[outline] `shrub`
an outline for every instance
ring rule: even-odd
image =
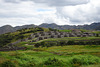
[[[75,55],[77,56],[73,56],[71,60],[71,62],[73,65],[77,65],[75,64],[80,65],[87,65],[100,63],[100,58],[95,56],[89,55],[77,55],[79,56]]]
[[[73,41],[69,41],[68,40],[67,45],[74,45],[76,43]]]
[[[32,61],[31,61],[26,64],[21,65],[24,67],[35,67],[36,64]]]
[[[62,46],[66,45],[66,41],[61,41],[59,42],[60,46]]]
[[[38,47],[42,44],[38,43],[37,43],[33,46]]]
[[[13,62],[9,60],[10,61],[6,61],[1,64],[1,67],[16,67],[16,66]]]
[[[43,65],[51,66],[62,67],[68,65],[66,63],[61,60],[59,60],[55,58],[51,59],[50,57],[48,60],[43,63]]]

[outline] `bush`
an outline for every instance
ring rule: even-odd
[[[6,61],[2,63],[1,66],[2,67],[16,67],[16,65],[11,61]]]
[[[67,45],[74,45],[76,43],[73,41],[69,41],[68,40]]]
[[[66,45],[66,41],[61,41],[59,42],[60,46],[62,46]]]
[[[38,43],[37,43],[33,46],[38,47],[42,44]]]
[[[35,67],[36,64],[32,61],[28,62],[27,64],[23,64],[23,67]]]
[[[61,60],[59,60],[55,58],[51,59],[50,57],[48,60],[43,63],[43,65],[51,66],[62,67],[66,66],[67,64]]]
[[[71,63],[74,65],[87,65],[100,63],[100,58],[95,56],[89,55],[77,55],[79,56],[75,55],[77,56],[73,56],[71,60]]]

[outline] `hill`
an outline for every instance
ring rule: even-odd
[[[0,27],[0,34],[9,33],[7,32],[12,32],[16,31],[13,27],[9,25],[5,25],[5,26]]]
[[[98,22],[94,22],[96,23],[93,23],[89,25],[77,25],[79,26],[73,25],[58,25],[54,23],[48,24],[49,23],[44,23],[40,25],[38,25],[38,26],[33,24],[29,25],[26,25],[13,27],[9,25],[7,25],[0,27],[0,34],[8,33],[9,32],[13,32],[21,29],[30,28],[39,27],[50,28],[63,30],[66,29],[80,29],[93,30],[100,30],[100,23]]]
[[[34,28],[28,28],[17,30],[16,32],[8,33],[0,35],[0,67],[45,67],[43,66],[48,67],[99,67],[100,65],[100,31],[83,30],[83,29],[62,30],[53,29],[49,28],[36,27]]]
[[[14,32],[21,29],[26,29],[24,28],[28,29],[26,28],[33,28],[37,26],[35,25],[31,24],[33,25],[26,25],[13,27],[11,25],[7,25],[0,27],[0,34],[6,34],[4,33]]]
[[[94,22],[96,23],[93,23],[89,25],[77,25],[79,26],[73,25],[58,25],[54,23],[50,24],[44,23],[38,26],[48,28],[59,29],[63,29],[61,30],[68,29],[80,29],[93,30],[100,30],[100,23],[98,22]]]

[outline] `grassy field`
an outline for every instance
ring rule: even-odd
[[[8,64],[9,66],[10,67],[92,67],[96,66],[94,67],[99,67],[100,65],[100,46],[98,45],[99,46],[93,45],[92,46],[84,45],[86,46],[82,45],[76,45],[60,46],[55,46],[47,48],[45,47],[43,48],[39,47],[41,48],[36,48],[32,45],[28,45],[26,46],[32,49],[23,50],[15,51],[4,52],[0,52],[0,63],[1,67],[7,67]]]

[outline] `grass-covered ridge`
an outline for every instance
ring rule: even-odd
[[[24,29],[18,30],[16,32],[8,33],[0,35],[0,47],[2,47],[9,44],[21,39],[26,39],[24,38],[30,37],[31,34],[34,33],[42,31],[48,31],[50,30],[46,28],[37,27],[35,28]]]

